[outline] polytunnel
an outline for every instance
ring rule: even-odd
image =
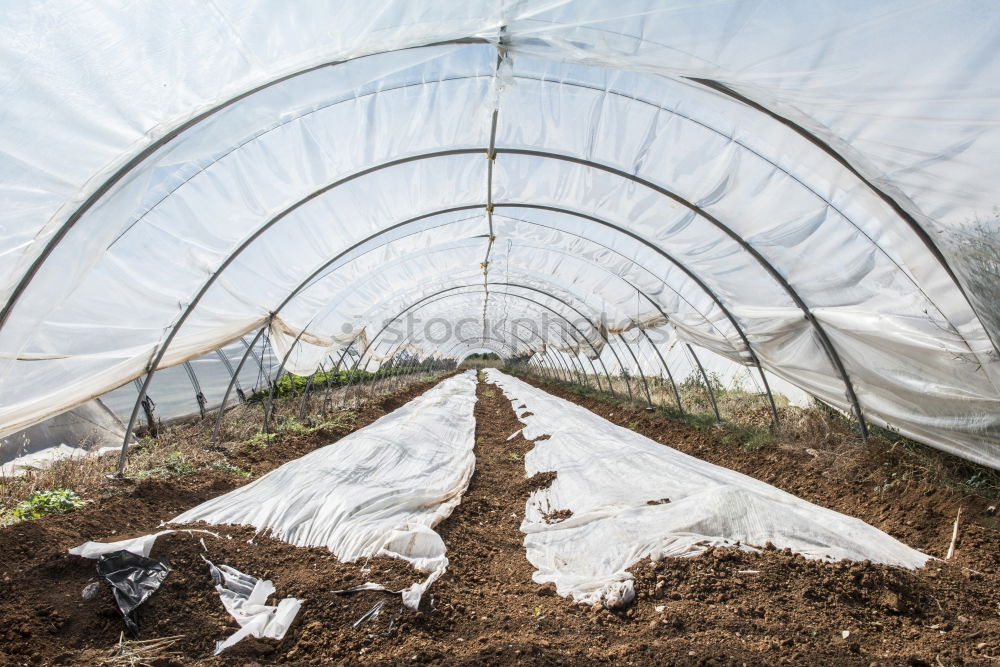
[[[270,368],[307,375],[336,361],[371,370],[398,354],[457,361],[482,348],[506,358],[547,359],[559,372],[606,382],[621,375],[640,399],[645,377],[666,375],[690,354],[745,371],[762,392],[792,386],[852,416],[863,435],[871,423],[984,465],[1000,468],[1000,243],[994,162],[1000,148],[1000,63],[996,58],[1000,13],[976,2],[878,3],[516,1],[251,4],[218,0],[209,3],[29,4],[9,7],[0,26],[0,197],[4,203],[0,227],[0,436],[11,435],[103,396],[120,418],[128,441],[147,393],[179,415],[220,405],[234,379],[259,388],[265,363],[238,365],[266,337]]]

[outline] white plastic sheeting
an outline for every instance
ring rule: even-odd
[[[446,380],[393,412],[337,441],[280,467],[242,487],[204,503],[176,517],[171,522],[250,525],[277,538],[298,546],[324,546],[345,562],[379,556],[403,559],[429,576],[403,592],[403,603],[415,610],[424,591],[445,571],[448,562],[444,543],[432,528],[456,508],[474,472],[474,438],[475,372],[469,371]]]
[[[56,416],[0,439],[0,476],[22,474],[25,469],[45,467],[55,461],[80,457],[90,454],[98,456],[119,451],[124,435],[123,425],[111,410],[99,398]]]
[[[225,608],[241,626],[239,630],[225,640],[216,643],[215,656],[248,636],[261,638],[282,639],[302,605],[296,598],[284,598],[276,605],[267,605],[267,599],[276,591],[271,580],[261,580],[224,565],[217,566],[203,557]],[[97,559],[106,554],[124,550],[147,558],[159,536],[183,531],[189,534],[204,533],[220,538],[215,532],[201,530],[167,530],[109,543],[89,541],[70,549],[67,553],[89,559]]]
[[[225,565],[217,565],[205,559],[221,599],[225,608],[241,626],[239,630],[225,640],[217,642],[214,655],[219,654],[248,636],[259,638],[282,639],[293,621],[301,606],[301,602],[295,598],[283,598],[275,605],[267,605],[268,598],[275,593],[275,588],[271,580],[261,580]]]
[[[537,583],[555,582],[558,593],[584,603],[603,601],[612,606],[629,602],[634,595],[628,568],[642,559],[698,555],[708,546],[764,546],[767,542],[814,559],[863,560],[910,568],[922,567],[928,558],[860,520],[812,504],[752,478],[687,455],[606,421],[589,411],[493,369],[486,370],[488,381],[495,383],[512,403],[529,441],[547,433],[524,458],[527,475],[553,470],[558,474],[550,487],[534,492],[527,502],[522,527],[528,559],[537,569],[533,577]],[[572,517],[552,524],[545,520],[547,512],[570,509]]]
[[[269,322],[281,351],[302,331],[305,353],[293,355],[291,368],[301,372],[354,338],[365,340],[397,313],[440,290],[466,286],[420,311],[428,318],[479,320],[481,330],[512,317],[540,317],[530,297],[576,322],[580,330],[519,342],[503,323],[489,341],[419,330],[401,343],[414,353],[451,355],[486,345],[506,354],[563,345],[600,355],[602,332],[650,322],[739,364],[757,357],[769,372],[848,412],[850,384],[869,420],[981,463],[1000,467],[1000,227],[993,163],[1000,146],[1000,61],[997,57],[1000,10],[974,0],[809,3],[559,0],[440,2],[335,3],[218,0],[147,5],[24,3],[7,8],[0,35],[0,294],[11,298],[0,313],[0,434],[10,433],[120,386],[151,368],[194,358]]]
[[[163,535],[179,532],[185,532],[189,534],[201,533],[210,534],[219,539],[219,534],[204,530],[178,530],[169,529],[133,538],[109,542],[88,541],[68,550],[69,554],[91,559],[97,559],[106,554],[121,550],[125,550],[144,557],[148,557],[157,539]]]

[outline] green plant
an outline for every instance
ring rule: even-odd
[[[166,455],[164,462],[164,467],[169,474],[177,476],[191,473],[196,471],[198,467],[181,452],[175,451]]]
[[[281,419],[276,426],[276,430],[280,431],[301,434],[310,432],[310,428],[298,421],[295,417],[288,416]]]
[[[226,461],[215,461],[209,464],[209,467],[219,471],[249,478],[252,476],[252,472],[243,469]]]
[[[185,475],[198,471],[198,465],[192,461],[183,453],[179,451],[175,451],[169,453],[165,456],[161,465],[148,468],[139,471],[136,476],[140,479],[151,477],[161,477],[166,478]]]
[[[28,498],[17,505],[12,512],[13,517],[18,520],[26,520],[35,519],[49,514],[62,513],[70,511],[85,504],[73,490],[65,488],[35,491]]]
[[[512,461],[520,461],[521,457],[518,453],[514,452],[510,452],[508,455],[508,459]]]
[[[262,431],[254,434],[246,441],[251,448],[265,448],[269,445],[273,435]]]

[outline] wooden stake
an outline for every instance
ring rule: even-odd
[[[946,560],[950,560],[954,554],[956,542],[958,537],[959,525],[962,509],[963,508],[959,507],[953,528],[952,538],[946,556]]]

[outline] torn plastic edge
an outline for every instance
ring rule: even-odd
[[[99,576],[110,586],[117,606],[131,635],[138,640],[139,629],[135,611],[159,589],[171,570],[166,562],[153,559],[125,550],[118,550],[102,554],[98,560],[96,567]]]
[[[148,557],[157,538],[166,534],[181,532],[185,532],[191,535],[195,533],[202,533],[211,535],[219,539],[224,539],[213,531],[194,529],[170,529],[150,534],[134,538],[108,543],[89,541],[67,550],[69,554],[91,559],[97,559],[106,554],[118,551],[127,551],[144,557]]]
[[[213,655],[218,655],[248,636],[281,640],[293,622],[301,606],[301,602],[295,598],[285,598],[279,601],[277,605],[266,605],[267,600],[276,590],[271,580],[261,580],[225,565],[217,566],[202,555],[209,567],[209,571],[221,600],[228,613],[240,624],[240,629],[224,640],[217,642]]]
[[[370,620],[376,619],[385,605],[386,601],[384,599],[376,602],[375,605],[364,614],[356,621],[352,625],[353,630],[358,628]]]

